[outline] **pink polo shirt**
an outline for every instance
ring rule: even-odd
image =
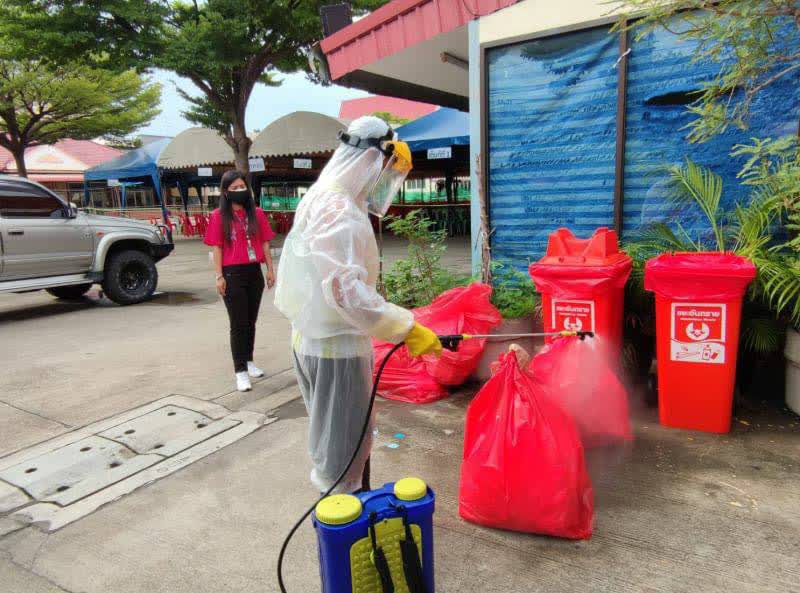
[[[232,239],[229,243],[224,241],[222,219],[219,209],[215,209],[211,214],[209,224],[204,239],[205,245],[222,247],[222,266],[227,266],[251,263],[248,256],[247,243],[244,223],[246,215],[244,210],[233,210],[234,218],[231,229]],[[271,240],[275,235],[270,226],[267,216],[261,208],[255,208],[256,218],[258,225],[256,236],[251,239],[251,243],[259,263],[265,263],[263,248],[263,243]]]

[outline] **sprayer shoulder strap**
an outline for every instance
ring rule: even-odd
[[[404,537],[399,542],[404,574],[409,593],[427,593],[420,557],[419,550],[414,539],[405,507],[401,506],[398,509],[401,515],[405,532]]]
[[[382,593],[394,593],[394,586],[389,565],[382,547],[378,546],[375,525],[377,522],[377,514],[373,512],[369,518],[369,530],[373,553],[372,554],[372,561],[378,573],[381,583]]]

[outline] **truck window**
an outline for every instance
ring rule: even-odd
[[[0,184],[0,215],[4,218],[63,218],[64,210],[63,204],[56,198],[37,187],[13,184]]]

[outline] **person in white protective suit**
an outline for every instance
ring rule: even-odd
[[[441,343],[432,331],[414,322],[411,312],[386,301],[376,290],[380,258],[369,213],[383,217],[411,167],[411,155],[406,144],[396,141],[392,129],[378,117],[362,117],[352,122],[319,178],[302,199],[295,214],[294,224],[283,246],[277,276],[275,305],[291,321],[294,368],[310,420],[308,444],[313,466],[310,480],[321,493],[327,491],[341,474],[353,454],[364,423],[372,386],[373,358],[371,338],[396,343],[405,341],[412,355],[441,352]],[[369,488],[369,461],[373,430],[371,425],[354,462],[335,492],[353,492]]]

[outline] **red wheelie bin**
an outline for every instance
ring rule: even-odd
[[[609,355],[617,359],[621,352],[623,323],[624,287],[631,270],[632,260],[628,255],[619,250],[616,232],[605,227],[597,229],[589,239],[579,239],[568,229],[562,227],[550,235],[545,256],[529,267],[529,273],[542,297],[543,322],[546,332],[571,331],[594,331],[598,338],[606,340]]]
[[[665,426],[725,434],[730,430],[742,301],[745,290],[756,274],[756,267],[746,258],[730,254],[712,252],[663,254],[647,262],[645,270],[645,288],[655,293],[656,305],[656,340],[660,423]]]

